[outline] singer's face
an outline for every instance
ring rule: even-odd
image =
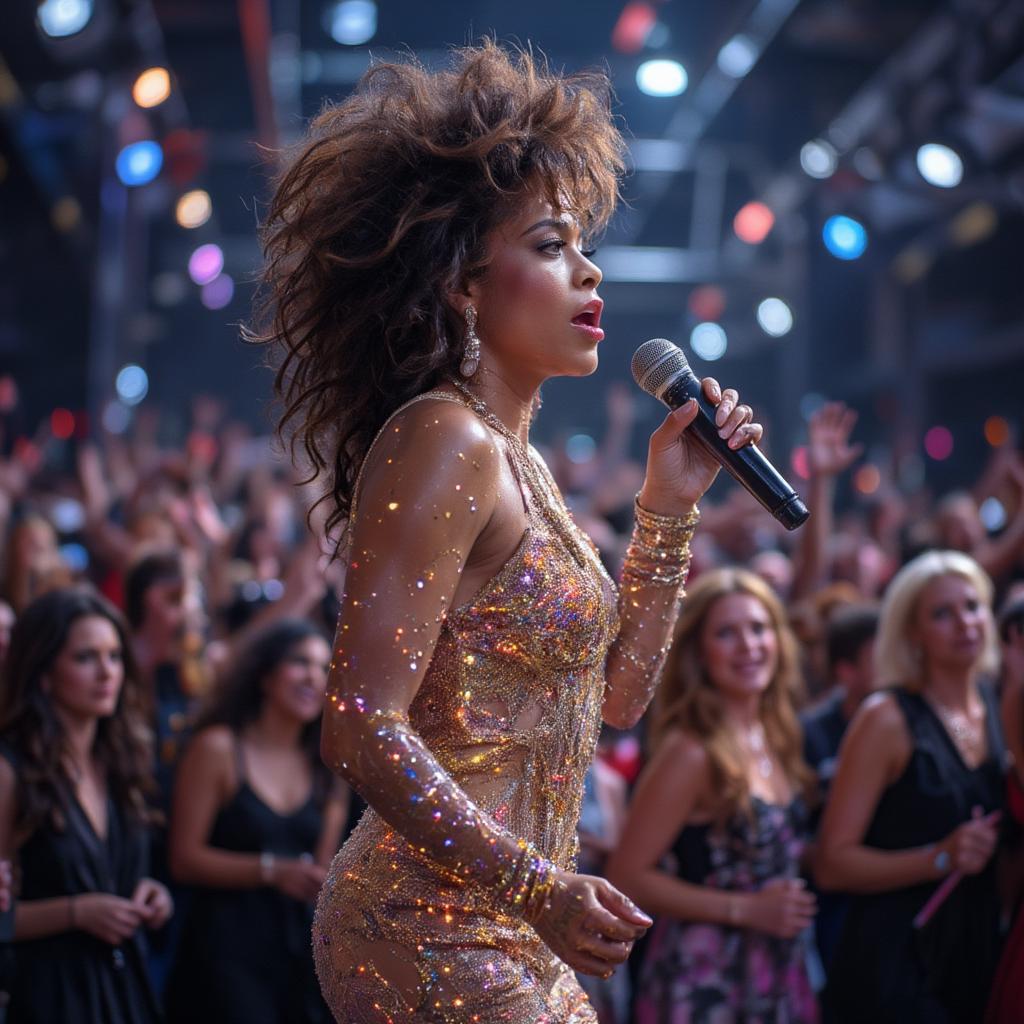
[[[585,253],[578,224],[570,214],[553,209],[547,201],[534,197],[523,204],[513,217],[492,231],[488,239],[489,264],[482,277],[470,284],[469,294],[478,312],[478,334],[482,343],[483,365],[510,379],[534,385],[550,377],[587,375],[597,369],[597,348],[604,334],[598,325],[601,304],[596,291],[603,275]]]
[[[700,637],[702,662],[712,683],[726,698],[741,699],[765,693],[775,675],[778,662],[778,640],[769,612],[757,597],[747,594],[738,593],[724,596],[715,601],[706,615]]]

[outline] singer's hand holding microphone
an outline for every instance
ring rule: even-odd
[[[640,346],[632,358],[632,374],[640,387],[670,407],[671,411],[650,439],[646,477],[638,499],[648,511],[668,515],[681,515],[698,501],[723,467],[790,531],[805,522],[809,513],[799,497],[756,446],[764,429],[754,420],[750,406],[742,403],[735,389],[723,389],[712,377],[698,382],[681,350],[665,339],[653,339]]]

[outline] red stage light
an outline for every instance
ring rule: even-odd
[[[73,415],[69,410],[62,408],[58,408],[53,411],[50,418],[50,426],[52,435],[57,439],[62,440],[66,440],[70,438],[74,432],[75,428],[75,419]]]
[[[650,4],[642,2],[630,2],[625,6],[614,27],[611,38],[613,47],[618,51],[625,54],[635,54],[641,51],[657,21],[656,12]]]
[[[736,214],[733,223],[734,231],[741,241],[751,244],[761,244],[775,225],[775,215],[768,206],[762,202],[754,200],[747,203]]]
[[[713,285],[704,285],[694,289],[690,294],[688,301],[688,308],[698,321],[719,321],[724,313],[726,305],[725,295],[721,288]]]
[[[940,425],[933,427],[926,432],[924,439],[924,446],[927,454],[936,461],[943,461],[952,455],[954,444],[953,436],[949,429]]]
[[[806,446],[798,446],[792,451],[791,462],[794,473],[803,480],[809,479],[810,475],[810,471],[808,451]]]

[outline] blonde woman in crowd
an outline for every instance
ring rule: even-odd
[[[993,857],[1004,794],[1005,752],[996,699],[986,680],[996,671],[998,655],[991,610],[992,583],[974,560],[959,552],[931,551],[912,560],[893,578],[883,601],[877,645],[878,679],[891,688],[867,698],[847,731],[820,835],[816,874],[821,886],[854,893],[829,980],[827,1007],[836,1022],[980,1022],[998,953],[998,905]],[[940,904],[930,899],[946,878],[953,890]]]

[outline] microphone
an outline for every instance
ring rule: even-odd
[[[731,450],[719,434],[715,422],[716,408],[705,396],[700,382],[693,373],[683,352],[669,340],[659,338],[646,341],[634,353],[631,364],[632,376],[641,388],[673,410],[680,408],[691,398],[698,400],[699,412],[688,428],[696,442],[713,458],[789,531],[794,530],[806,521],[810,513],[799,496],[754,444]]]

